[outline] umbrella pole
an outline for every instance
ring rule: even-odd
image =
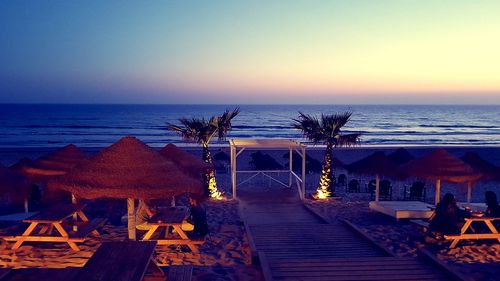
[[[25,213],[28,213],[29,211],[28,203],[28,199],[27,196],[24,200],[24,209]]]
[[[436,206],[439,202],[440,200],[440,188],[441,184],[439,183],[441,183],[440,179],[437,179],[436,182],[436,187],[435,202]]]
[[[470,203],[471,201],[471,194],[472,186],[472,182],[468,182],[468,186],[467,197],[467,203]]]
[[[377,173],[376,176],[376,186],[375,197],[375,201],[378,202],[379,200],[379,194],[380,188],[379,183],[380,183],[379,179],[379,175]]]
[[[135,222],[136,224],[135,217],[135,202],[134,198],[128,198],[127,201],[127,206],[128,214],[127,212],[128,224],[128,235],[130,240],[136,240],[136,227]]]

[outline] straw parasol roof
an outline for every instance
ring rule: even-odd
[[[160,154],[170,161],[174,163],[184,172],[196,177],[200,177],[206,170],[212,167],[210,164],[206,163],[198,157],[180,148],[173,144],[168,144],[160,150]]]
[[[377,151],[364,158],[347,165],[347,169],[350,173],[354,173],[372,175],[378,175],[393,176],[398,175],[398,169],[396,165],[386,156],[384,152]]]
[[[85,155],[79,148],[72,144],[70,144],[47,155],[43,156],[37,160],[30,164],[26,162],[26,165],[23,169],[23,173],[31,179],[44,179],[46,180],[51,177],[56,176],[64,175],[83,160],[87,158]]]
[[[401,167],[408,175],[431,179],[438,179],[448,181],[448,182],[459,183],[474,181],[481,177],[481,173],[477,172],[473,168],[463,161],[455,157],[443,149],[438,149],[420,158],[414,160]]]
[[[204,189],[201,179],[195,179],[180,170],[176,164],[168,160],[153,149],[134,137],[124,137],[94,157],[80,164],[67,174],[49,182],[49,188],[62,189],[70,192],[81,198],[91,199],[102,198],[121,198],[154,199],[169,198],[176,195],[187,193],[203,194]]]
[[[0,167],[0,197],[4,200],[18,203],[22,203],[25,199],[29,197],[31,191],[31,187],[25,177],[5,167]]]
[[[30,166],[32,166],[34,162],[32,159],[28,158],[23,158],[8,168],[17,173],[24,174],[24,168]]]
[[[398,149],[387,156],[395,165],[399,166],[405,164],[414,159],[414,157],[404,148],[398,148]]]
[[[500,177],[500,168],[489,162],[480,157],[477,153],[473,152],[466,152],[460,159],[469,165],[474,169],[484,174],[486,178],[493,178]]]

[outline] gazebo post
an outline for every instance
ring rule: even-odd
[[[440,193],[441,181],[440,179],[436,179],[436,187],[435,202],[436,206],[439,202],[440,200]]]
[[[135,241],[136,239],[136,230],[135,211],[135,202],[134,198],[128,198],[127,201],[127,207],[128,229],[128,233],[129,239]]]
[[[293,187],[292,186],[292,179],[293,163],[293,156],[292,158],[293,153],[292,149],[290,146],[289,153],[289,188]]]
[[[470,180],[468,183],[467,198],[467,203],[470,203],[471,201],[471,197],[472,183]]]
[[[231,143],[230,148],[231,167],[231,178],[232,184],[233,200],[237,198],[236,189],[236,162],[237,164],[236,155],[236,148]]]
[[[379,175],[377,173],[376,176],[376,186],[375,197],[375,201],[378,202],[379,200],[379,195],[380,187],[379,183],[380,183],[379,179]]]
[[[301,147],[302,151],[302,175],[301,192],[302,199],[306,198],[305,197],[305,191],[306,169],[306,147],[304,146]]]

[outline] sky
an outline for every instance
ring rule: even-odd
[[[222,0],[206,1],[17,1],[0,1],[0,103],[230,103],[385,104],[404,103],[437,104],[500,104],[500,1],[492,0],[392,0],[371,0],[319,1],[315,0],[259,1]]]

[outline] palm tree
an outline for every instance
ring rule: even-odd
[[[299,116],[297,119],[293,119],[293,128],[301,130],[303,133],[304,137],[310,140],[316,144],[321,143],[326,145],[326,147],[320,180],[316,195],[315,196],[319,198],[326,198],[332,195],[330,184],[331,184],[333,171],[332,170],[333,147],[345,147],[354,145],[358,143],[361,134],[357,133],[347,134],[342,134],[341,129],[350,119],[352,112],[348,112],[326,115],[322,114],[319,120],[317,117],[299,112]]]
[[[218,140],[225,140],[228,133],[232,128],[231,123],[232,119],[238,115],[240,111],[239,107],[234,109],[233,111],[227,110],[220,116],[213,116],[209,119],[201,118],[180,118],[179,121],[182,124],[179,126],[171,123],[167,123],[167,129],[178,133],[183,139],[188,140],[195,141],[203,147],[203,161],[209,164],[212,164],[212,158],[208,146],[214,136],[217,136]],[[221,198],[222,194],[217,188],[214,170],[212,167],[205,174],[205,180],[209,197],[214,198]]]

